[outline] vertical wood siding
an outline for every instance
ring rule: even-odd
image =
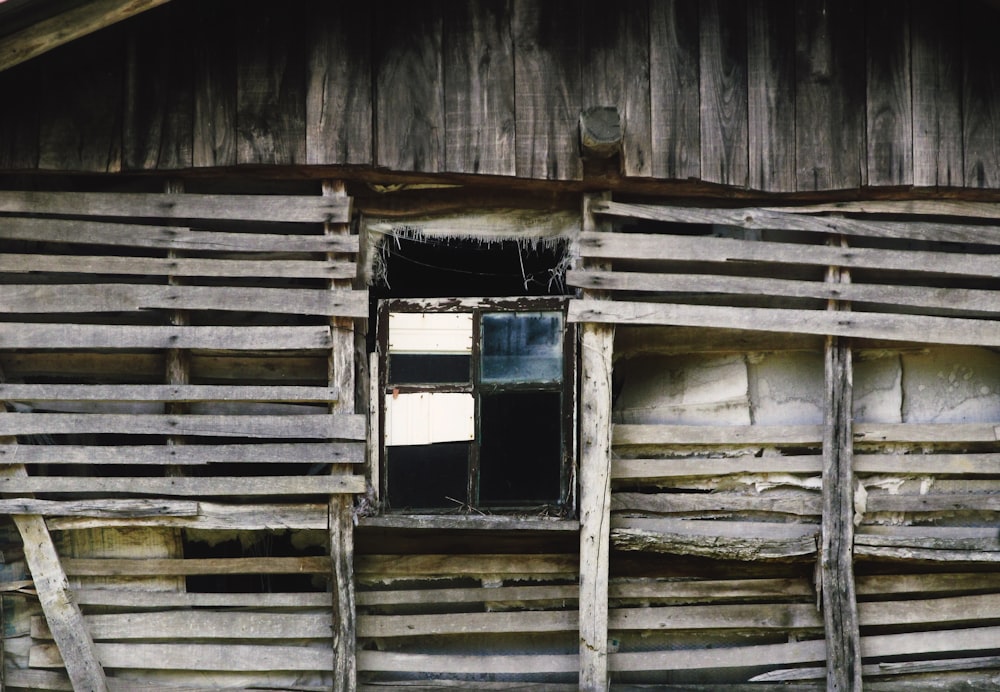
[[[0,170],[142,171],[237,165],[363,165],[405,172],[482,174],[551,180],[579,180],[583,175],[577,124],[581,109],[615,105],[622,117],[624,137],[620,165],[627,178],[688,179],[775,193],[887,186],[1000,187],[1000,80],[990,28],[996,26],[1000,8],[972,0],[945,5],[899,0],[869,6],[858,1],[634,0],[612,4],[535,0],[409,3],[393,1],[364,5],[311,4],[289,8],[224,1],[213,3],[176,2],[0,74],[0,86],[16,106],[0,113]]]

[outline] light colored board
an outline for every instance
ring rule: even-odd
[[[151,575],[172,576],[223,574],[316,574],[328,572],[330,565],[329,557],[257,557],[253,558],[144,558],[138,559],[116,558],[67,558],[63,562],[67,574],[75,576],[105,576],[130,577]]]
[[[367,291],[341,291],[335,292],[306,289],[286,289],[252,287],[104,284],[30,284],[26,285],[8,285],[0,299],[0,310],[9,313],[92,313],[137,311],[150,309],[236,311],[308,315],[368,317]]]
[[[658,425],[614,424],[612,442],[615,447],[638,445],[727,445],[731,446],[748,445],[802,445],[819,446],[822,434],[821,426],[815,425],[772,426],[763,425],[733,426]]]
[[[817,281],[807,281],[731,276],[625,272],[569,271],[566,278],[568,285],[589,289],[612,291],[701,293],[824,299],[885,305],[917,307],[948,311],[971,311],[990,314],[1000,313],[1000,303],[997,292],[987,290],[856,283],[828,284]]]
[[[65,44],[163,4],[169,0],[99,0],[60,11],[17,32],[3,37],[0,41],[0,72],[36,57]]]
[[[606,201],[593,204],[593,213],[628,218],[644,219],[671,223],[716,224],[755,230],[790,230],[864,237],[998,245],[1000,228],[992,225],[969,225],[936,221],[912,220],[908,221],[874,220],[853,217],[818,215],[824,212],[838,212],[834,206],[718,209],[712,208],[641,204]],[[948,210],[956,213],[963,203],[939,202],[946,206],[939,212],[934,211],[934,202],[918,202],[909,203],[886,202],[889,208],[876,207],[869,210],[875,213],[894,213],[893,208],[908,209],[915,205],[927,205],[927,214],[949,215]],[[842,211],[854,211],[852,207],[845,207]],[[999,208],[994,218],[1000,218]]]
[[[1000,475],[1000,454],[982,453],[971,454],[854,454],[854,468],[856,473],[920,474],[949,475]]]
[[[622,492],[612,493],[611,506],[612,511],[663,514],[705,512],[764,512],[811,516],[819,516],[821,512],[821,497],[816,493],[803,492],[792,495],[745,494],[726,492],[698,493],[636,493]]]
[[[996,668],[1000,661],[1000,657],[988,657],[983,657],[922,661],[885,662],[862,666],[862,672],[866,679],[866,689],[891,692],[906,689],[931,690],[945,690],[954,689],[956,684],[974,689],[988,689],[995,686],[998,677],[993,673],[987,671],[988,678],[980,678],[971,673],[966,673],[961,680],[950,680],[940,675],[947,671],[970,671],[980,668]],[[796,668],[772,671],[750,678],[759,684],[766,681],[799,681],[819,679],[825,676],[825,668]],[[939,674],[933,678],[901,680],[897,679],[893,680],[891,676],[909,675],[931,672]],[[890,682],[873,682],[871,678],[889,676]],[[985,683],[981,688],[979,683]]]
[[[817,525],[703,520],[611,518],[611,543],[622,550],[677,554],[746,561],[799,558],[816,554],[819,529]]]
[[[854,443],[876,442],[926,443],[937,442],[994,442],[1000,439],[1000,423],[954,423],[920,424],[897,423],[893,424],[860,423],[854,426]]]
[[[149,384],[137,385],[23,384],[10,384],[0,383],[0,398],[9,401],[119,401],[142,402],[265,402],[269,401],[292,402],[332,402],[340,398],[337,388],[318,386],[268,385],[192,385],[188,384],[168,385]]]
[[[1000,594],[980,594],[961,597],[878,602],[864,602],[858,604],[859,621],[862,626],[889,625],[939,625],[945,623],[974,623],[978,621],[996,620],[1000,615]]]
[[[207,671],[324,671],[331,669],[332,659],[330,648],[297,646],[217,644],[124,644],[102,643],[96,645],[99,657],[108,668],[127,668],[152,670]],[[43,668],[59,668],[63,664],[55,647],[50,645],[32,646],[29,656],[29,666]]]
[[[0,239],[93,245],[232,253],[270,252],[276,253],[331,252],[356,253],[360,250],[358,236],[332,237],[293,232],[283,234],[194,230],[169,226],[78,220],[8,217],[0,229]]]
[[[822,617],[815,605],[810,603],[788,604],[769,603],[745,605],[713,605],[624,608],[611,609],[608,628],[619,631],[643,631],[710,630],[714,629],[763,631],[821,630],[823,625]]]
[[[85,500],[59,501],[20,498],[16,499],[0,499],[0,514],[31,514],[45,516],[121,517],[126,518],[157,516],[194,516],[198,514],[198,506],[197,502],[162,501],[134,499]]]
[[[485,613],[455,613],[439,615],[359,615],[357,633],[359,637],[387,637],[457,635],[470,635],[488,633],[509,633],[574,632],[578,629],[578,612],[573,611],[528,611]]]
[[[86,494],[129,493],[139,495],[156,495],[189,497],[212,496],[257,496],[364,493],[366,480],[361,475],[338,475],[334,476],[192,477],[123,477],[33,476],[24,478],[0,479],[0,492],[21,494],[26,493],[65,493]]]
[[[0,256],[0,271],[13,273],[42,272],[84,274],[112,274],[154,276],[200,276],[261,278],[266,277],[293,278],[352,278],[356,272],[356,264],[352,262],[334,262],[315,260],[289,259],[222,259],[131,257],[67,255],[37,255],[6,253]]]
[[[174,611],[95,615],[85,616],[84,620],[95,641],[147,639],[175,640],[196,639],[202,640],[225,639],[330,639],[331,629],[328,615],[323,612],[273,613],[248,611],[242,612]],[[51,634],[42,617],[32,617],[31,622],[31,638],[40,640],[51,639]]]
[[[9,669],[4,676],[9,689],[46,690],[54,690],[62,692],[73,692],[73,687],[68,677],[61,673],[45,670]],[[148,678],[141,681],[143,692],[204,692],[204,675],[199,673],[177,674],[169,672],[170,680],[163,685],[150,682]],[[135,692],[137,681],[127,678],[112,678],[107,681],[108,689],[114,692]],[[298,692],[329,692],[327,687],[296,685],[294,689]],[[256,692],[251,688],[227,686],[229,692]],[[220,674],[213,676],[218,679]]]
[[[75,601],[82,605],[106,606],[111,605],[127,608],[201,608],[238,607],[298,609],[305,608],[322,608],[330,606],[332,595],[327,592],[276,593],[224,593],[129,591],[102,589],[74,589],[72,593]]]
[[[191,220],[223,219],[262,222],[268,221],[313,223],[332,222],[345,223],[350,221],[351,198],[330,198],[318,196],[260,195],[221,195],[193,194],[163,195],[155,193],[98,193],[19,191],[0,191],[0,212],[15,214],[116,217]]]
[[[969,550],[962,548],[955,550],[950,550],[938,548],[925,548],[905,546],[887,546],[883,545],[873,546],[860,543],[856,543],[854,549],[855,558],[863,559],[868,558],[879,560],[908,561],[938,563],[952,563],[959,565],[968,563],[985,564],[995,564],[1000,563],[1000,551],[985,551]]]
[[[762,208],[766,211],[774,211],[809,214],[826,212],[841,213],[892,214],[909,215],[948,216],[957,218],[1000,219],[1000,204],[991,202],[960,201],[948,200],[872,200],[857,202],[853,201],[828,203],[779,208]]]
[[[221,504],[199,501],[197,505],[198,513],[194,516],[149,517],[124,519],[116,518],[51,517],[46,521],[52,530],[76,530],[90,528],[157,526],[211,530],[264,530],[287,529],[326,530],[328,526],[327,505],[314,503],[279,504],[269,503],[257,503],[250,505]]]
[[[993,277],[1000,273],[1000,255],[992,255],[916,250],[899,250],[813,245],[702,236],[698,237],[656,234],[583,232],[579,240],[582,255],[588,258],[707,262],[785,264],[925,272],[966,276]]]
[[[758,457],[749,455],[742,455],[738,457],[726,458],[639,459],[612,459],[612,480],[626,480],[659,479],[693,477],[712,477],[733,474],[755,474],[784,473],[818,475],[821,471],[821,458],[817,455],[781,456]]]
[[[995,574],[970,572],[962,573],[912,574],[872,575],[857,576],[857,593],[868,596],[910,594],[921,596],[974,592],[990,589],[1000,593],[1000,578]]]
[[[108,446],[57,445],[14,445],[0,444],[0,463],[51,464],[151,464],[192,465],[219,463],[255,464],[260,463],[364,463],[364,451],[361,443],[265,443],[242,445],[186,445],[182,447],[170,447],[163,445]]]
[[[470,575],[521,575],[539,578],[552,578],[555,574],[576,578],[579,566],[576,554],[542,554],[522,555],[516,554],[410,555],[389,555],[363,554],[356,557],[355,570],[360,580],[376,580],[387,578],[405,578],[440,577]]]
[[[328,348],[330,341],[329,331],[323,327],[301,326],[263,327],[257,326],[150,326],[17,323],[6,323],[0,337],[0,348],[17,349],[110,349],[173,348],[229,350],[303,350]]]
[[[760,331],[825,335],[886,340],[963,345],[1000,346],[1000,325],[997,321],[928,316],[864,312],[836,313],[814,310],[747,308],[720,306],[601,301],[581,299],[570,301],[568,316],[570,322],[729,328]]]
[[[956,511],[984,511],[993,512],[1000,511],[1000,494],[992,493],[933,493],[916,495],[906,494],[868,494],[866,512],[933,512]],[[1000,550],[1000,540],[996,547]]]
[[[356,593],[357,606],[375,606],[452,603],[486,603],[510,601],[526,602],[531,601],[560,601],[575,605],[580,588],[576,585],[553,585],[551,586],[515,586],[431,589],[380,590],[360,591]]]
[[[574,654],[526,655],[504,655],[498,654],[477,656],[449,654],[443,655],[388,652],[358,650],[357,655],[358,671],[377,671],[460,674],[464,673],[499,674],[574,673],[578,666],[578,656]]]
[[[316,414],[292,416],[246,415],[74,414],[42,413],[0,413],[0,435],[28,435],[92,433],[184,435],[262,438],[338,438],[364,441],[366,435],[364,415]]]

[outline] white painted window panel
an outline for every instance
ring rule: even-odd
[[[431,444],[435,443],[473,440],[475,431],[474,416],[475,405],[472,394],[464,393],[437,392],[433,393],[413,393],[387,394],[385,400],[386,421],[385,428],[385,444],[389,446]]]
[[[473,336],[473,315],[469,313],[389,313],[389,351],[400,353],[449,353],[454,354],[471,353]]]

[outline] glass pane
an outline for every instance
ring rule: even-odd
[[[387,497],[389,508],[393,510],[443,509],[459,509],[467,502],[468,458],[470,443],[442,443],[438,444],[391,447],[386,449]]]
[[[415,354],[389,353],[389,384],[413,384],[468,383],[470,379],[471,356],[467,354]]]
[[[515,505],[553,503],[559,500],[562,450],[561,396],[559,392],[503,392],[482,397],[479,500],[482,505]]]
[[[558,382],[562,377],[562,353],[563,316],[561,312],[532,312],[528,313],[483,313],[482,318],[482,358],[481,381],[487,383]]]

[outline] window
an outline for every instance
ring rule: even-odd
[[[385,509],[398,512],[493,511],[533,511],[566,514],[572,505],[572,460],[574,456],[574,387],[575,339],[566,318],[565,298],[450,299],[384,300],[379,305],[382,403],[382,490]]]

